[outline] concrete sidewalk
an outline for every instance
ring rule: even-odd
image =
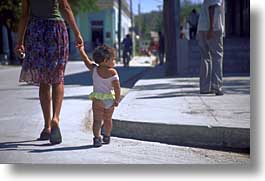
[[[199,95],[199,78],[163,78],[165,68],[160,66],[155,68],[150,72],[144,78],[137,82],[133,89],[128,93],[116,110],[113,117],[114,121],[113,135],[121,137],[172,144],[177,145],[215,149],[239,151],[249,152],[250,146],[250,77],[224,77],[224,88],[225,96],[205,95]]]

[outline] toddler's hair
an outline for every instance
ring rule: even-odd
[[[105,60],[111,60],[115,59],[115,53],[114,49],[104,44],[100,46],[99,46],[94,50],[93,55],[93,60],[98,64],[102,63]]]

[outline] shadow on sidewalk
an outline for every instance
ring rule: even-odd
[[[130,88],[133,87],[134,83],[141,78],[144,74],[144,72],[150,67],[146,67],[142,66],[144,67],[131,67],[127,68],[121,67],[115,67],[119,75],[120,79],[121,86],[124,87]],[[89,71],[84,71],[86,72],[82,72],[74,74],[66,75],[65,77],[64,84],[67,85],[74,85],[89,86],[93,86],[92,75]]]
[[[146,80],[153,79],[161,80],[160,82],[152,85],[137,86],[134,88],[139,88],[139,90],[151,90],[155,89],[180,88],[186,88],[199,87],[199,75],[188,74],[186,75],[178,75],[176,72],[176,75],[168,76],[166,71],[167,67],[166,65],[158,65],[154,67],[147,70],[150,71],[144,75],[142,79],[142,80]],[[228,74],[224,74],[223,79],[224,90],[228,89],[229,94],[250,94],[250,80],[244,79],[249,77],[250,75],[247,73],[233,73]],[[163,84],[163,79],[171,79],[169,84]],[[243,78],[243,80],[238,80],[239,77]]]
[[[0,152],[3,151],[28,151],[31,153],[39,153],[57,151],[68,151],[81,150],[94,148],[93,145],[87,145],[71,147],[65,147],[46,149],[26,149],[22,147],[42,147],[57,146],[50,143],[38,144],[32,143],[35,142],[43,142],[40,140],[36,139],[34,140],[17,141],[11,142],[4,142],[0,143]]]
[[[66,96],[68,95],[64,96],[64,100],[71,100],[73,99],[77,100],[75,99],[82,100],[88,100],[88,98],[89,92],[88,94],[78,95]],[[29,98],[24,98],[27,100],[39,100],[39,97],[31,97]]]
[[[93,85],[92,77],[89,71],[85,71],[85,72],[76,73],[74,74],[66,75],[64,79],[64,84],[67,85],[76,85],[89,86]]]
[[[143,85],[139,85],[135,86],[135,90],[139,91],[152,90],[160,90],[164,89],[162,90],[169,89],[176,89],[193,88],[198,88],[198,85],[192,84],[194,85],[190,84],[189,85],[189,81],[186,81],[186,84],[178,85],[172,80],[170,83],[160,83],[145,85],[147,84]],[[163,79],[161,79],[161,82],[163,82]]]
[[[162,98],[165,97],[173,97],[194,96],[203,96],[199,94],[199,79],[188,79],[176,78],[174,79],[168,79],[170,80],[165,79],[165,82],[163,79],[159,79],[160,81],[155,80],[152,82],[134,86],[134,91],[150,91],[155,90],[163,92],[164,93],[157,93],[157,95],[153,95],[152,97]],[[246,95],[250,94],[250,80],[238,80],[234,79],[234,80],[225,79],[224,82],[223,89],[225,93],[225,94],[232,95]],[[165,93],[164,92],[168,90],[168,91],[169,92]],[[173,90],[180,90],[178,91],[171,91]]]
[[[42,153],[47,152],[62,151],[68,151],[83,150],[95,148],[93,145],[84,145],[82,146],[67,147],[53,148],[49,149],[37,150],[37,149],[29,151],[31,153]],[[54,145],[50,144],[48,145],[52,146]]]
[[[206,97],[215,96],[214,94],[202,95],[199,94],[199,91],[192,91],[178,92],[176,91],[174,92],[163,93],[159,94],[150,96],[138,97],[135,99],[156,99],[165,98],[186,97],[196,97],[201,96]]]
[[[22,146],[44,146],[47,144],[36,144],[32,142],[34,142],[41,141],[37,139],[33,140],[29,140],[21,141],[8,142],[4,142],[0,143],[0,151],[7,151],[16,150],[20,150],[19,147]]]

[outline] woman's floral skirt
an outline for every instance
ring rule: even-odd
[[[69,45],[68,34],[66,26],[63,21],[55,20],[50,20],[32,17],[30,20],[27,27],[25,38],[25,52],[26,56],[23,62],[19,82],[24,82],[31,83],[37,85],[41,83],[50,84],[58,84],[64,82],[64,74],[69,55]]]

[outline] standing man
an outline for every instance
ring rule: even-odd
[[[132,39],[130,35],[128,33],[125,38],[124,38],[122,42],[123,48],[123,59],[124,67],[129,67],[129,63],[131,59],[132,53]]]
[[[188,22],[190,27],[189,29],[189,33],[190,39],[194,39],[196,38],[197,28],[198,23],[199,15],[196,10],[197,9],[193,9],[190,14],[188,18]]]
[[[224,0],[204,0],[201,9],[198,26],[198,42],[200,49],[201,57],[200,80],[200,94],[207,94],[214,93],[218,96],[223,95],[222,87],[223,81],[222,82],[223,76],[223,40],[225,27]]]

